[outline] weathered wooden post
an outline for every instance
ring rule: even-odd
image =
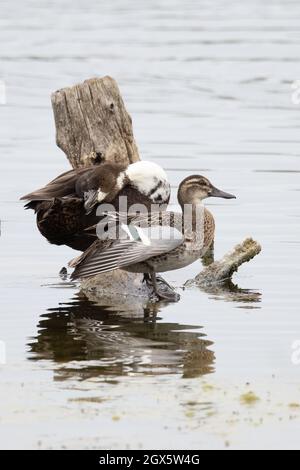
[[[140,159],[136,143],[133,135],[132,120],[126,109],[116,81],[109,76],[101,78],[93,78],[71,87],[58,90],[52,94],[52,104],[56,128],[56,140],[58,147],[62,149],[73,168],[88,166],[106,161],[118,162],[127,165]],[[96,290],[100,293],[111,295],[122,294],[147,298],[151,295],[146,284],[142,283],[143,276],[119,270],[110,273],[106,273],[83,281],[82,286],[83,290]]]
[[[74,168],[91,165],[106,161],[111,161],[125,164],[129,164],[140,160],[133,134],[131,117],[126,110],[116,82],[111,77],[107,77],[90,79],[72,87],[59,90],[52,94],[52,104],[56,127],[56,139],[58,147],[62,149]]]

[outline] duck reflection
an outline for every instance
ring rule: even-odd
[[[49,310],[41,316],[38,326],[38,334],[30,344],[30,359],[35,361],[44,360],[51,360],[56,363],[55,372],[55,380],[81,379],[125,376],[131,374],[155,375],[160,374],[180,374],[185,378],[191,378],[214,372],[215,354],[210,348],[213,343],[207,339],[204,333],[199,332],[199,326],[160,322],[159,313],[162,303],[143,307],[143,316],[139,310],[125,306],[110,306],[79,293],[70,302]]]

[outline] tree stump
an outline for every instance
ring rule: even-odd
[[[116,81],[110,77],[89,79],[72,87],[59,90],[52,94],[52,104],[56,128],[56,140],[58,147],[64,151],[73,168],[88,166],[106,161],[116,162],[127,165],[140,160],[133,134],[131,117],[126,110]]]
[[[133,134],[132,120],[126,109],[118,87],[116,81],[109,76],[101,78],[93,78],[71,87],[62,89],[53,93],[51,98],[56,128],[56,142],[59,148],[63,150],[73,168],[85,167],[108,161],[126,165],[140,160],[138,151]],[[152,294],[142,283],[143,275],[118,270],[110,273],[106,273],[86,280],[82,283],[82,289],[93,291],[97,290],[100,295],[108,293],[110,295],[114,294],[147,298]]]

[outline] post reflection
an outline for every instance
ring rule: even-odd
[[[210,349],[213,343],[206,338],[200,327],[192,325],[162,322],[158,315],[161,304],[129,309],[126,305],[111,306],[106,305],[87,298],[84,294],[77,294],[67,303],[54,308],[50,308],[41,316],[37,326],[38,332],[37,336],[31,339],[29,359],[36,361],[49,360],[55,363],[55,380],[64,380],[73,379],[84,380],[90,378],[112,377],[125,376],[131,374],[157,375],[162,374],[179,374],[184,378],[192,378],[214,372],[215,353]]]

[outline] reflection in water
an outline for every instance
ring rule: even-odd
[[[242,305],[239,305],[240,308],[260,308],[259,304],[261,301],[261,293],[253,290],[241,288],[234,284],[231,279],[228,279],[223,282],[213,285],[207,286],[203,286],[199,287],[202,291],[212,295],[215,300],[219,300],[233,302],[238,302]]]
[[[38,334],[30,344],[30,359],[35,361],[44,360],[54,361],[57,380],[120,377],[132,374],[152,375],[165,374],[179,374],[186,378],[196,377],[214,372],[215,354],[209,348],[214,344],[207,339],[205,334],[198,331],[201,327],[194,325],[162,322],[158,315],[160,309],[164,307],[164,302],[143,304],[139,298],[126,298],[116,293],[113,306],[111,295],[98,297],[96,292],[89,291],[86,295],[79,293],[67,303],[47,310],[41,317],[38,326]],[[259,292],[240,288],[230,280],[210,286],[197,287],[217,300],[239,302],[243,308],[257,308],[262,296]],[[214,262],[213,244],[211,249],[202,260],[204,267]],[[67,287],[68,282],[63,282],[62,286]]]
[[[92,377],[114,377],[137,373],[149,375],[177,373],[186,378],[190,378],[214,372],[214,354],[209,348],[213,343],[205,338],[205,334],[199,332],[199,327],[174,323],[159,322],[158,305],[152,305],[144,308],[142,317],[119,307],[104,306],[87,299],[83,294],[77,294],[71,301],[56,308],[48,309],[46,313],[41,316],[38,326],[38,335],[30,344],[30,360],[53,360],[58,366],[56,380],[65,380],[72,378],[83,380]],[[197,329],[197,332],[191,332],[192,329]]]
[[[247,289],[243,289],[233,283],[231,278],[211,285],[202,285],[197,287],[208,294],[212,294],[212,298],[216,300],[220,300],[227,301],[244,303],[245,304],[240,306],[243,308],[260,308],[257,304],[261,302],[261,293],[253,290]],[[201,262],[204,267],[211,265],[215,261],[214,254],[214,240],[210,248],[207,252],[204,257],[201,258]],[[190,285],[194,286],[198,284],[188,281],[187,280],[186,286]]]

